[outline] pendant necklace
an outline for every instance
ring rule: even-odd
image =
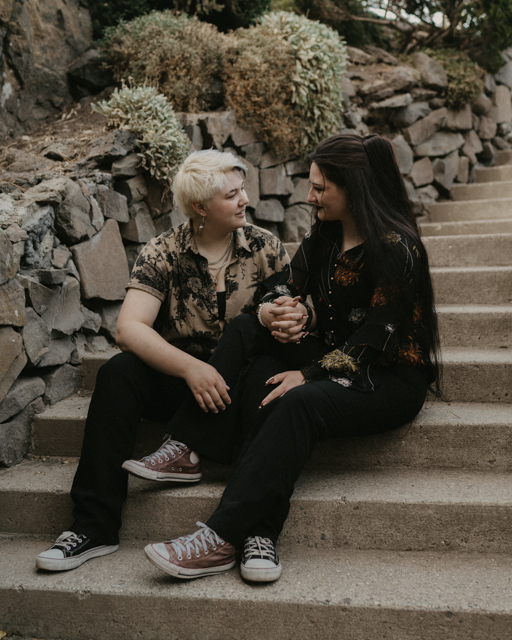
[[[227,263],[230,257],[230,252],[233,242],[234,236],[234,232],[232,232],[231,237],[226,250],[219,259],[211,262],[207,262],[210,273],[215,285],[217,284],[217,280],[221,270]],[[193,237],[194,243],[197,250],[199,253],[199,249],[195,237]],[[224,260],[220,266],[217,267],[213,265],[219,264],[223,260]],[[211,271],[217,271],[217,275],[213,275]]]

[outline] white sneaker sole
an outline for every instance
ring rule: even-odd
[[[156,471],[149,469],[144,465],[132,460],[127,460],[122,464],[122,468],[134,476],[150,480],[164,482],[197,482],[201,480],[202,476],[201,472],[193,474],[190,474],[178,472],[168,472]]]
[[[266,568],[256,567],[248,567],[241,564],[240,569],[241,576],[246,580],[256,582],[264,582],[275,581],[279,579],[282,573],[282,566],[280,563],[278,566]]]
[[[115,552],[119,549],[119,545],[102,545],[104,546],[97,547],[79,555],[81,556],[60,559],[52,558],[45,558],[42,554],[36,557],[36,567],[39,569],[43,569],[49,571],[61,571],[70,570],[76,568],[85,562],[90,559],[107,555]]]
[[[154,550],[153,545],[147,545],[144,550],[145,553],[149,561],[155,566],[170,575],[182,579],[191,579],[213,575],[227,571],[233,568],[236,564],[235,560],[225,565],[221,565],[214,567],[196,569],[184,568],[173,564],[164,558]]]

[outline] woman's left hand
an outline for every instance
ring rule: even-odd
[[[269,395],[264,398],[259,408],[263,407],[273,400],[284,395],[288,391],[300,385],[305,383],[305,378],[301,371],[293,370],[295,371],[288,371],[276,374],[266,382],[266,386],[271,385],[278,385]]]

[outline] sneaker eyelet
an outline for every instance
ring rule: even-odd
[[[169,460],[169,459],[166,455],[165,460],[167,463]]]
[[[155,466],[155,462],[153,459],[151,462],[152,466]]]
[[[187,555],[187,559],[189,559],[190,561],[191,557],[190,555],[189,555]]]
[[[179,468],[179,471],[182,472],[182,468]]]
[[[171,467],[171,470],[174,471],[175,470],[174,467]]]
[[[76,543],[73,543],[72,546],[75,547],[77,546]]]

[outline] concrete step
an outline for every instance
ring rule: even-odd
[[[283,574],[279,582],[259,585],[243,582],[237,568],[223,574],[199,580],[180,581],[162,573],[148,562],[143,553],[144,542],[124,543],[118,553],[89,561],[74,571],[54,574],[34,570],[34,557],[49,543],[48,539],[15,537],[0,540],[0,617],[3,629],[27,637],[57,637],[69,640],[125,640],[134,636],[150,640],[166,639],[217,640],[221,638],[243,640],[359,640],[386,638],[396,640],[465,640],[471,639],[504,640],[509,637],[512,623],[512,605],[510,595],[511,557],[494,554],[450,554],[430,552],[401,553],[381,551],[295,549],[280,545],[279,551],[283,565]]]
[[[463,200],[449,200],[425,205],[425,215],[427,215],[429,223],[441,222],[476,221],[487,221],[512,218],[512,197],[500,197],[497,195],[491,195],[485,200],[481,199],[475,194],[474,198]],[[474,186],[475,188],[488,187],[488,185],[457,185],[467,187]],[[494,231],[490,230],[483,233],[491,233]]]
[[[499,166],[507,164],[512,163],[512,149],[508,149],[506,150],[498,150],[496,155],[495,162],[495,166]]]
[[[500,166],[479,168],[474,170],[474,182],[477,183],[487,182],[508,181],[512,181],[512,165],[510,164]]]
[[[83,357],[81,366],[82,376],[82,389],[91,391],[94,390],[97,372],[102,365],[111,357],[121,352],[119,348],[115,347],[112,347],[103,352],[99,352],[92,354],[87,354]]]
[[[512,473],[460,470],[402,469],[349,470],[340,473],[326,469],[319,471],[306,470],[297,483],[288,517],[280,539],[285,545],[328,549],[343,548],[431,551],[511,553],[510,520],[512,516]],[[0,532],[56,536],[70,526],[72,507],[69,492],[76,463],[63,464],[48,462],[26,462],[1,472],[0,501]],[[204,480],[199,485],[166,487],[131,477],[121,538],[164,540],[191,532],[196,521],[205,521],[217,506],[225,482]]]
[[[318,443],[309,464],[312,469],[330,467],[339,469],[381,467],[460,468],[499,470],[512,470],[512,405],[504,403],[449,403],[427,400],[425,407],[412,423],[394,431],[376,436],[343,438]],[[35,417],[33,429],[34,454],[39,456],[76,457],[80,455],[88,399],[75,396],[58,403]],[[144,422],[140,428],[135,457],[141,457],[154,451],[160,446],[167,427],[159,423]],[[227,477],[224,467],[204,461],[205,477],[223,479]]]
[[[432,268],[431,271],[436,301],[438,305],[450,304],[465,305],[483,304],[488,305],[506,305],[512,303],[512,266],[503,267],[458,267]]]
[[[512,217],[503,219],[487,220],[479,219],[475,220],[448,222],[424,222],[420,223],[421,234],[424,239],[430,236],[451,236],[471,234],[498,234],[502,233],[507,234],[512,233]]]
[[[472,347],[479,348],[512,348],[512,305],[493,306],[489,305],[439,305],[437,309],[442,348]]]
[[[463,402],[512,403],[512,351],[508,349],[481,349],[449,348],[442,351],[443,370],[443,391],[448,401],[457,402]]]
[[[460,201],[471,200],[469,201],[497,198],[512,198],[512,181],[498,181],[493,182],[466,184],[454,184],[450,192],[451,200]]]
[[[465,267],[488,266],[506,266],[512,265],[512,233],[507,234],[470,234],[458,236],[433,236],[424,238],[424,243],[427,250],[431,267]]]

